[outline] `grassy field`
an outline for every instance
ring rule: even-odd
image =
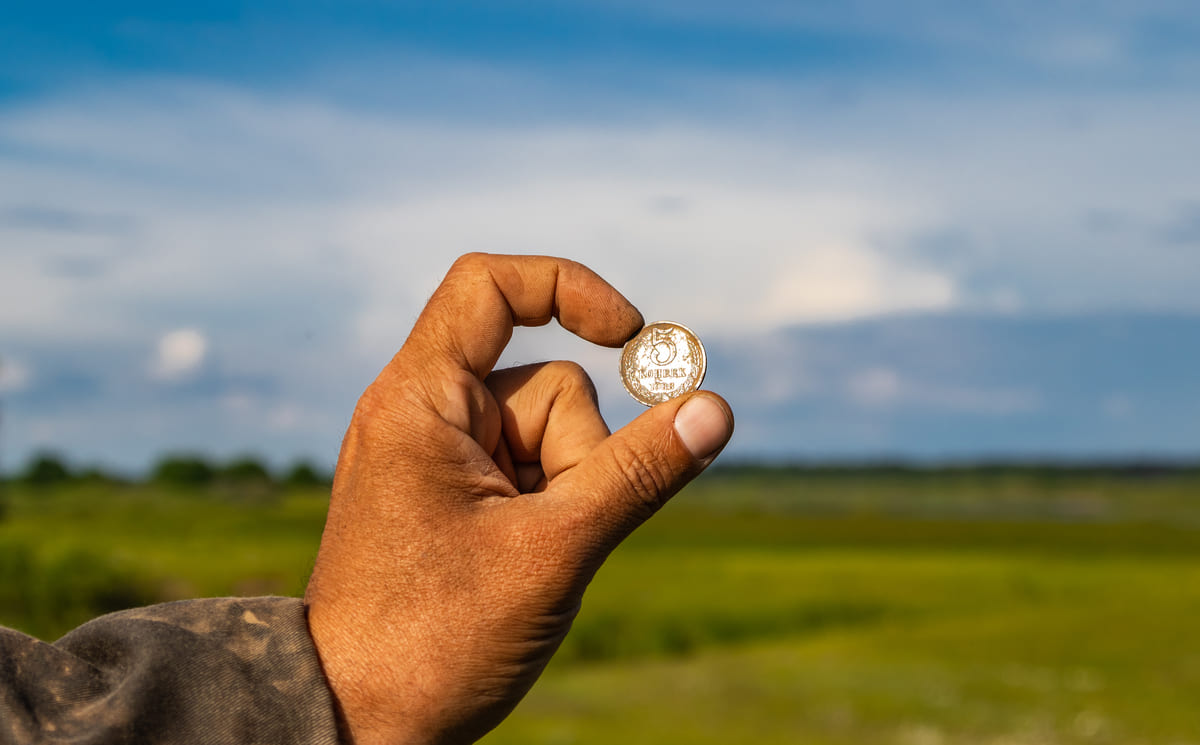
[[[894,743],[901,745],[1088,743],[1200,744],[1200,472],[1028,469],[746,469],[719,470],[702,478],[627,542],[598,575],[571,634],[550,669],[513,716],[484,742],[489,743]],[[0,527],[0,621],[49,638],[94,613],[130,603],[200,595],[299,593],[312,562],[325,508],[320,490],[275,491],[253,495],[93,483],[40,490],[11,486]]]

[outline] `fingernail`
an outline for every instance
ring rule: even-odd
[[[714,454],[728,439],[731,433],[730,423],[723,407],[711,397],[701,394],[691,398],[677,411],[674,421],[676,432],[688,450],[695,458],[704,459]]]

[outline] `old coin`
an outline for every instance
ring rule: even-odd
[[[661,321],[646,325],[642,331],[625,345],[621,356],[620,371],[623,384],[632,397],[648,407],[699,388],[706,371],[706,357],[704,349],[697,336],[685,326],[673,322]]]

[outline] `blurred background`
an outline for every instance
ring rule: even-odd
[[[1190,622],[1200,610],[1200,112],[1200,10],[1186,1],[776,2],[538,0],[448,3],[290,2],[15,4],[0,19],[0,619],[49,639],[98,611],[199,594],[299,593],[312,561],[337,448],[357,396],[394,352],[449,264],[464,251],[555,254],[591,265],[653,319],[679,320],[699,332],[709,352],[708,385],[732,401],[739,427],[723,461],[620,551],[601,575],[561,658],[492,742],[1200,743],[1200,648]],[[638,414],[616,377],[617,355],[548,328],[519,330],[503,364],[569,357],[589,368],[612,427]]]

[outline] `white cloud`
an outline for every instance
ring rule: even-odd
[[[9,358],[0,358],[0,393],[13,393],[25,390],[33,379],[33,373],[29,366],[20,361]]]
[[[296,429],[304,420],[305,414],[302,408],[293,403],[283,403],[273,408],[269,414],[268,421],[269,428],[276,431],[288,431]]]
[[[150,365],[150,373],[153,378],[165,381],[176,381],[186,378],[199,370],[205,360],[208,350],[208,339],[197,329],[177,329],[163,335],[158,342],[155,353]]]
[[[1112,393],[1104,397],[1101,403],[1101,411],[1107,417],[1113,419],[1128,419],[1136,413],[1136,405],[1130,396],[1124,393],[1116,392],[1118,393]]]
[[[1073,32],[1038,40],[1030,45],[1030,53],[1032,57],[1039,58],[1048,64],[1057,67],[1086,69],[1091,68],[1112,68],[1130,60],[1130,55],[1121,38],[1115,34],[1100,32]]]
[[[836,321],[901,311],[930,311],[947,309],[956,305],[959,294],[953,277],[947,273],[897,260],[865,245],[820,246],[815,250],[801,252],[769,282],[763,301],[762,317],[769,322]]]
[[[912,392],[913,403],[958,412],[1002,416],[1034,412],[1040,410],[1043,404],[1042,397],[1035,389],[1018,387],[989,387],[955,384],[918,388]]]
[[[21,248],[4,252],[0,291],[17,301],[0,308],[0,329],[21,335],[140,336],[130,303],[159,307],[183,303],[218,313],[225,303],[277,302],[295,285],[325,308],[322,289],[334,285],[353,301],[356,338],[378,350],[395,345],[452,258],[472,250],[562,254],[592,264],[654,316],[676,316],[719,331],[950,307],[1019,307],[1030,312],[1130,307],[1182,310],[1200,308],[1189,278],[1200,272],[1199,255],[1135,235],[1086,228],[1082,216],[1097,208],[1117,208],[1146,235],[1200,185],[1193,171],[1172,154],[1200,147],[1193,123],[1200,106],[1164,94],[943,99],[921,91],[864,92],[853,105],[834,105],[810,91],[760,85],[748,99],[776,117],[804,112],[798,128],[765,127],[723,116],[701,126],[694,117],[596,126],[567,121],[518,127],[360,111],[316,100],[261,96],[236,89],[164,81],[35,103],[7,112],[0,137],[54,158],[11,161],[13,178],[0,181],[0,203],[43,205],[119,217],[137,228],[121,235],[43,231],[0,223],[0,240]],[[111,271],[89,278],[56,275],[45,266],[54,255],[111,265]],[[922,237],[948,226],[964,238],[946,254],[913,250]],[[746,87],[727,82],[714,87],[713,99],[745,103]]]
[[[221,316],[232,300],[245,315],[255,303],[299,302],[303,291],[314,308],[329,308],[328,287],[352,300],[354,338],[379,354],[395,345],[454,256],[473,250],[566,255],[597,267],[651,315],[680,318],[716,331],[959,307],[995,308],[999,298],[1018,298],[1026,311],[1127,307],[1198,308],[1189,278],[1200,271],[1197,255],[1130,236],[1087,232],[1080,215],[1113,204],[1149,224],[1200,184],[1181,159],[1163,156],[1200,145],[1191,123],[1200,107],[1171,99],[1024,99],[1020,106],[984,98],[949,101],[910,91],[864,94],[853,107],[832,106],[810,93],[769,86],[753,94],[807,111],[805,124],[793,132],[724,118],[702,127],[689,118],[593,127],[570,122],[521,127],[430,121],[397,114],[367,113],[316,100],[269,97],[229,88],[163,81],[35,103],[8,112],[0,132],[8,141],[55,157],[12,161],[12,178],[0,181],[0,202],[119,216],[110,222],[134,226],[124,233],[46,232],[0,222],[0,239],[16,247],[3,253],[0,291],[19,300],[0,309],[0,325],[8,334],[137,338],[146,310],[180,305]],[[964,240],[947,256],[912,249],[923,237],[946,226],[961,230]],[[111,270],[92,277],[54,274],[46,265],[53,256],[74,257]],[[737,100],[740,88],[727,82],[714,97]]]
[[[253,396],[242,391],[233,391],[225,393],[221,396],[219,402],[221,407],[226,411],[235,415],[249,414],[256,413],[257,406],[257,402]]]
[[[260,428],[270,433],[302,431],[306,425],[322,418],[313,415],[300,405],[290,401],[273,402],[243,391],[231,391],[221,396],[219,402],[225,414],[234,422],[243,428]]]
[[[852,318],[902,310],[951,307],[957,297],[953,278],[915,261],[888,257],[869,242],[872,231],[909,231],[923,222],[918,210],[874,196],[814,192],[805,187],[781,186],[769,193],[756,193],[737,183],[722,183],[714,173],[684,184],[655,177],[649,167],[643,176],[637,168],[622,178],[608,176],[587,180],[547,173],[523,182],[418,198],[400,199],[347,214],[347,250],[365,265],[374,266],[365,289],[371,301],[360,320],[362,337],[377,341],[395,336],[396,318],[411,315],[422,298],[418,291],[405,293],[399,278],[422,280],[415,287],[432,288],[454,255],[480,249],[504,253],[550,253],[580,259],[605,275],[650,317],[674,317],[710,331],[730,332],[807,321]],[[578,132],[576,145],[581,148],[590,136]],[[638,138],[630,135],[627,147],[639,147]],[[668,194],[673,208],[660,209]],[[732,147],[714,140],[709,147]]]
[[[854,374],[847,382],[847,391],[852,401],[860,405],[869,407],[889,405],[898,399],[904,390],[899,376],[894,370],[878,367],[862,370]]]
[[[886,367],[868,367],[855,372],[846,380],[845,391],[850,402],[864,408],[889,408],[899,406],[914,406],[951,412],[1002,416],[1035,411],[1041,406],[1041,399],[1037,392],[1028,388],[975,386],[959,383],[930,382],[903,378],[896,370]]]

